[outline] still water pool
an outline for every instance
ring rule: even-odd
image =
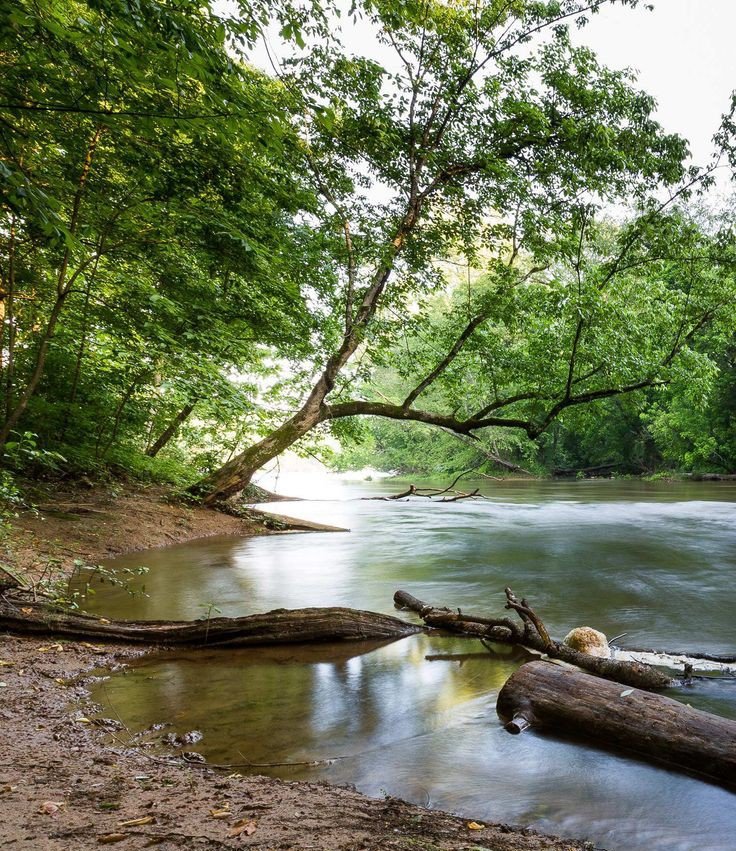
[[[110,563],[119,568],[146,565],[147,598],[133,597],[104,585],[86,606],[112,617],[193,618],[217,609],[230,616],[283,607],[345,605],[393,613],[392,592],[401,587],[428,601],[486,613],[502,612],[504,585],[528,597],[558,637],[575,625],[592,625],[632,645],[729,653],[736,651],[736,486],[728,484],[651,485],[628,482],[533,483],[483,484],[488,500],[447,504],[363,501],[358,496],[397,489],[394,484],[335,484],[324,500],[273,505],[274,511],[349,528],[351,532],[297,534],[253,539],[222,537],[125,556]],[[372,795],[386,793],[480,818],[528,824],[540,830],[588,838],[610,851],[736,850],[736,795],[704,782],[596,749],[532,733],[514,738],[503,731],[495,715],[495,699],[504,681],[525,657],[504,647],[491,655],[475,641],[421,635],[393,643],[165,653],[149,656],[99,685],[94,698],[135,732],[157,722],[171,722],[176,732],[200,729],[205,737],[194,747],[213,763],[254,764],[253,770],[291,779],[317,779],[352,784]],[[736,682],[706,680],[672,695],[700,707],[736,718]]]

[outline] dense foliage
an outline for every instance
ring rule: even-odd
[[[537,470],[614,464],[632,471],[671,468],[733,469],[736,464],[733,222],[725,210],[710,218],[688,212],[687,198],[708,186],[710,172],[687,168],[685,140],[664,133],[652,118],[653,104],[629,73],[603,68],[589,49],[574,46],[568,31],[606,2],[462,2],[366,0],[347,9],[329,2],[242,2],[234,15],[191,0],[19,0],[0,20],[0,401],[5,467],[28,472],[119,468],[194,482],[208,498],[226,497],[242,488],[257,469],[285,449],[321,438],[327,429],[351,446],[351,463],[370,457],[394,469],[460,468],[501,453]],[[266,75],[247,61],[265,29],[288,58]],[[625,202],[633,212],[623,224],[600,218],[608,201]],[[734,128],[726,118],[717,145],[730,155]],[[347,42],[362,41],[359,54],[340,43],[340,26]],[[360,426],[364,414],[385,418]],[[34,450],[19,462],[18,446]]]
[[[279,85],[229,56],[228,42],[249,33],[198,4],[142,2],[133,13],[113,3],[43,1],[18,5],[4,20],[2,94],[2,265],[4,442],[13,430],[36,432],[40,441],[88,464],[127,446],[151,452],[170,426],[196,409],[202,428],[234,429],[262,417],[254,408],[256,377],[267,373],[275,346],[281,358],[308,358],[315,324],[306,306],[307,297],[330,290],[330,277],[310,260],[310,247],[316,236],[300,219],[314,207],[314,195],[300,177],[294,136]]]

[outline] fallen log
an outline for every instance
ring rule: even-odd
[[[0,630],[27,635],[62,636],[77,639],[171,646],[187,646],[230,647],[274,644],[383,639],[399,638],[422,631],[421,627],[383,614],[339,607],[295,609],[278,609],[270,612],[235,618],[222,617],[190,621],[116,621],[94,616],[54,610],[42,604],[0,597]]]
[[[736,480],[736,474],[732,473],[692,473],[685,476],[692,481],[698,481],[702,482],[713,481],[732,481]]]
[[[623,689],[618,685],[561,665],[543,661],[534,661],[521,666],[507,681],[498,696],[497,711],[509,732],[518,733],[530,727],[596,740],[606,745],[630,751],[670,766],[698,773],[727,786],[736,787],[736,722],[690,707],[670,698],[631,688]]]
[[[552,469],[552,477],[571,477],[579,475],[577,474],[592,475],[608,471],[612,471],[620,466],[619,462],[612,462],[608,463],[589,467],[557,468]]]
[[[634,647],[625,647],[616,645],[616,651],[622,651],[626,653],[630,653],[651,654],[674,657],[681,657],[682,659],[710,661],[725,665],[732,664],[736,664],[736,655],[732,653],[728,654],[719,654],[697,651],[662,649]]]
[[[551,639],[542,621],[523,598],[520,602],[508,587],[506,593],[506,608],[515,610],[521,619],[521,624],[508,618],[489,618],[432,606],[401,590],[395,592],[394,601],[397,606],[416,612],[428,626],[459,634],[501,643],[520,645],[584,669],[601,677],[639,688],[656,691],[672,686],[672,679],[661,671],[636,661],[622,661],[593,656],[573,649],[563,643]]]
[[[480,489],[476,488],[471,492],[458,491],[454,489],[458,481],[465,476],[471,474],[474,470],[468,470],[461,473],[446,487],[441,489],[437,488],[418,487],[411,483],[406,490],[395,494],[367,497],[362,497],[361,501],[392,501],[401,500],[413,496],[426,498],[432,501],[446,503],[459,501],[464,499],[485,498],[480,493]],[[443,496],[447,494],[453,494],[453,496]],[[436,499],[442,495],[442,499]]]

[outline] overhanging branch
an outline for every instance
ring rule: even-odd
[[[533,423],[525,420],[495,417],[487,417],[483,419],[468,419],[462,420],[450,415],[445,415],[384,403],[357,400],[322,406],[322,421],[347,417],[369,415],[398,420],[419,422],[447,429],[458,434],[469,434],[473,431],[491,426],[496,426],[522,429],[531,435],[535,427]]]

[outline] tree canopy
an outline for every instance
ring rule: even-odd
[[[438,2],[282,3],[242,2],[231,16],[205,3],[101,0],[21,2],[0,23],[3,71],[0,83],[0,284],[3,420],[0,443],[25,432],[80,465],[182,452],[204,476],[194,490],[211,501],[240,491],[264,463],[320,428],[346,435],[353,417],[364,415],[437,426],[466,437],[509,428],[544,447],[549,426],[578,409],[635,393],[648,394],[647,423],[668,456],[700,463],[733,441],[728,417],[694,448],[684,449],[705,426],[685,401],[698,383],[729,399],[734,297],[732,221],[726,210],[710,221],[687,208],[692,191],[709,186],[711,172],[688,167],[686,140],[664,132],[653,117],[654,103],[629,72],[603,67],[590,49],[574,45],[570,33],[606,2]],[[265,30],[286,42],[286,57],[266,75],[247,60]],[[728,156],[733,133],[727,117],[717,143]],[[605,218],[611,203],[628,205],[627,217]]]

